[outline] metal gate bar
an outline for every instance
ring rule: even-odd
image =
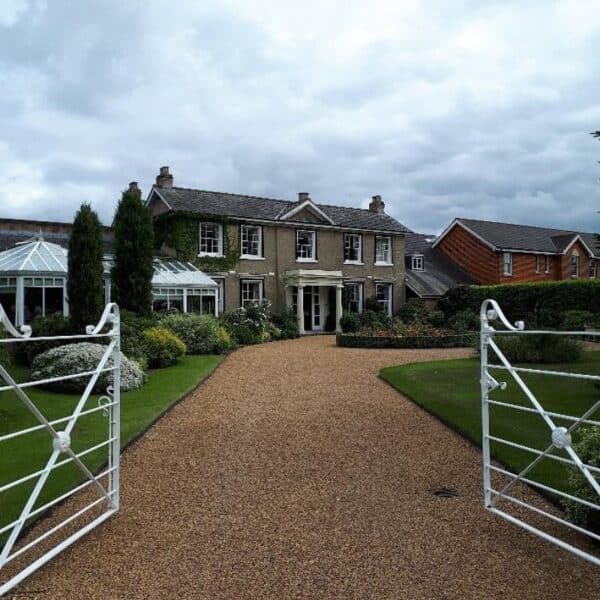
[[[480,336],[481,358],[480,378],[482,403],[482,437],[484,504],[488,510],[540,537],[593,563],[600,566],[600,557],[583,548],[574,545],[556,536],[544,531],[498,507],[500,501],[505,500],[596,541],[600,541],[600,534],[565,519],[507,493],[519,482],[528,486],[582,505],[591,510],[600,510],[600,484],[593,474],[600,473],[600,468],[583,462],[572,447],[572,433],[582,425],[600,426],[600,421],[590,418],[600,407],[600,400],[594,403],[580,416],[565,414],[546,410],[538,399],[521,377],[520,373],[571,378],[591,382],[600,382],[600,376],[513,366],[507,359],[493,338],[499,335],[560,335],[588,337],[590,332],[571,332],[536,330],[525,331],[523,322],[510,323],[495,300],[487,299],[481,306],[481,327]],[[490,434],[490,405],[537,415],[542,418],[549,431],[548,445],[545,449],[533,448],[525,444]],[[527,474],[544,459],[553,460],[578,469],[586,480],[597,499],[593,502],[531,479]],[[490,442],[506,445],[535,455],[532,461],[517,474],[491,463]],[[489,373],[493,370],[508,372],[529,402],[529,407],[489,398],[494,390],[504,391],[507,383],[498,381]],[[492,486],[492,473],[497,473],[510,480],[499,491]],[[501,364],[488,363],[488,354],[490,350],[497,356]],[[506,328],[497,330],[491,325],[491,321],[498,321]],[[568,422],[568,427],[555,425],[554,419]],[[557,449],[562,450],[568,456],[559,456],[552,453]]]
[[[20,332],[13,326],[0,304],[0,322],[12,337],[0,339],[0,343],[25,343],[35,341],[61,341],[70,342],[109,337],[109,343],[95,369],[67,375],[22,383],[17,383],[0,363],[0,377],[7,384],[0,387],[0,392],[14,391],[18,399],[39,422],[39,424],[0,436],[0,443],[45,429],[52,440],[52,451],[45,467],[0,486],[0,494],[37,478],[35,485],[18,518],[0,528],[0,536],[9,533],[0,553],[0,572],[8,563],[21,556],[94,508],[105,504],[103,513],[94,518],[8,579],[0,584],[0,597],[48,561],[115,513],[119,507],[120,408],[120,326],[119,311],[116,304],[110,303],[105,308],[97,325],[87,327],[84,335],[31,338],[31,328],[23,325]],[[48,420],[24,390],[33,387],[76,378],[89,378],[84,391],[78,400],[71,414],[54,420]],[[17,549],[14,549],[26,523],[89,486],[96,487],[99,497]],[[71,448],[71,434],[79,418],[99,411],[108,417],[107,436],[103,441],[76,453]],[[74,463],[85,477],[85,481],[38,507],[34,508],[51,472],[70,463]],[[97,407],[85,409],[101,374],[112,372],[113,385],[107,389],[107,394],[99,398]],[[81,459],[102,448],[107,448],[107,467],[95,476]],[[58,431],[54,426],[66,423],[64,430]],[[67,454],[66,458],[58,460],[61,454]]]

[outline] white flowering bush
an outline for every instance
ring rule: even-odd
[[[260,343],[270,340],[270,329],[272,328],[271,317],[271,302],[268,300],[264,300],[250,304],[232,311],[223,316],[223,321],[232,336],[241,345]]]
[[[106,350],[106,346],[99,344],[84,342],[65,345],[51,349],[35,357],[32,364],[31,373],[32,379],[36,380],[56,377],[94,370],[97,366]],[[121,391],[127,391],[139,388],[144,384],[146,377],[143,371],[135,362],[128,359],[121,352]],[[90,379],[90,375],[50,384],[47,387],[56,391],[67,392],[83,392]],[[103,393],[113,381],[113,371],[101,373],[94,389],[94,393]],[[112,357],[109,357],[105,367],[112,367]]]

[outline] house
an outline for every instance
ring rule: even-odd
[[[407,299],[416,298],[423,300],[429,309],[434,309],[439,299],[451,288],[461,285],[466,285],[474,283],[473,278],[440,250],[433,247],[437,236],[415,233],[406,233],[406,293]]]
[[[373,196],[368,210],[316,203],[305,191],[294,201],[176,187],[168,167],[162,167],[148,196],[147,203],[155,217],[155,232],[161,253],[193,262],[220,285],[220,309],[228,311],[265,298],[271,300],[276,311],[289,307],[296,312],[300,332],[338,330],[343,310],[362,311],[368,298],[375,298],[385,312],[392,315],[405,299],[405,235],[409,230],[385,212],[385,206],[380,196]]]
[[[595,234],[556,229],[461,218],[456,218],[431,246],[445,255],[470,275],[478,284],[491,284],[533,282],[597,277],[600,246]]]

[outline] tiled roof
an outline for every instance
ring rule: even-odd
[[[157,188],[153,188],[173,211],[185,211],[226,216],[243,219],[255,219],[269,221],[277,221],[284,214],[296,206],[299,202],[244,195],[207,191],[176,187],[168,188]],[[314,204],[332,219],[337,227],[403,233],[409,231],[406,227],[390,216],[384,213],[376,213],[369,210],[321,204]]]
[[[406,282],[407,287],[420,297],[425,298],[439,298],[449,289],[458,285],[475,283],[471,277],[440,251],[432,247],[432,236],[414,233],[407,233],[406,238],[406,253],[407,259]],[[416,254],[424,255],[424,271],[414,271],[410,269],[410,256]]]
[[[457,222],[461,223],[480,237],[499,249],[522,250],[526,251],[552,253],[562,253],[569,245],[578,234],[595,254],[600,257],[600,245],[593,233],[583,233],[570,230],[563,230],[531,226],[470,219],[458,218]]]

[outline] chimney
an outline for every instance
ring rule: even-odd
[[[382,200],[380,195],[374,195],[369,205],[369,211],[377,213],[385,213],[385,204]]]
[[[141,191],[139,187],[138,186],[138,182],[137,182],[133,181],[135,182],[130,182],[129,185],[128,191],[131,192],[137,193],[141,195]]]
[[[159,175],[156,178],[156,186],[160,188],[169,188],[173,187],[173,175],[169,173],[169,166],[161,166]]]
[[[301,203],[310,200],[310,196],[308,192],[299,192],[298,195],[298,201]]]

